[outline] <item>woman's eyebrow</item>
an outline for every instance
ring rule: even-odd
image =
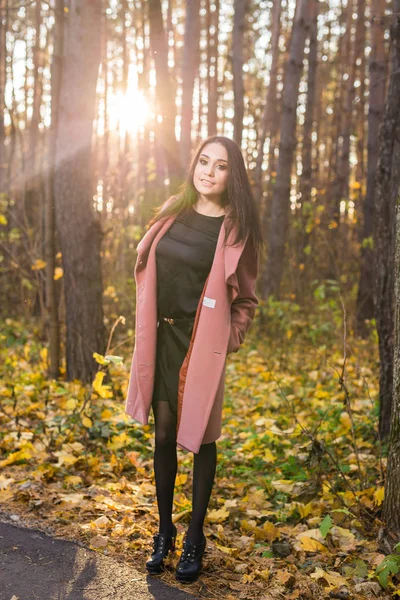
[[[217,159],[216,158],[217,162],[223,162],[227,163],[228,161],[224,159],[219,159],[221,158]],[[207,155],[203,153],[199,156],[201,157],[205,157],[205,158],[209,159],[211,158]]]

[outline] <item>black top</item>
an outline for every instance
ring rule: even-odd
[[[224,217],[212,217],[200,214],[191,208],[179,216],[157,245],[156,252],[157,276],[157,297],[158,317],[191,318],[195,316],[199,300],[206,280],[212,265],[219,233]]]

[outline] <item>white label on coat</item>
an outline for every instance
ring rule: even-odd
[[[203,301],[203,305],[209,308],[215,308],[216,302],[216,300],[211,298],[205,297],[204,297]]]

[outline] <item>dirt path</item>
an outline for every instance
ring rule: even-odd
[[[72,542],[52,538],[42,532],[17,527],[7,523],[0,523],[0,600],[179,600],[196,600],[195,596],[165,584],[155,578],[149,577],[126,564],[84,548]]]

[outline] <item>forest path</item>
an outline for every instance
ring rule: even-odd
[[[0,600],[188,600],[196,600],[195,596],[170,586],[155,578],[149,577],[130,566],[113,558],[105,556],[71,542],[53,538],[37,530],[25,529],[6,523],[0,522]]]

